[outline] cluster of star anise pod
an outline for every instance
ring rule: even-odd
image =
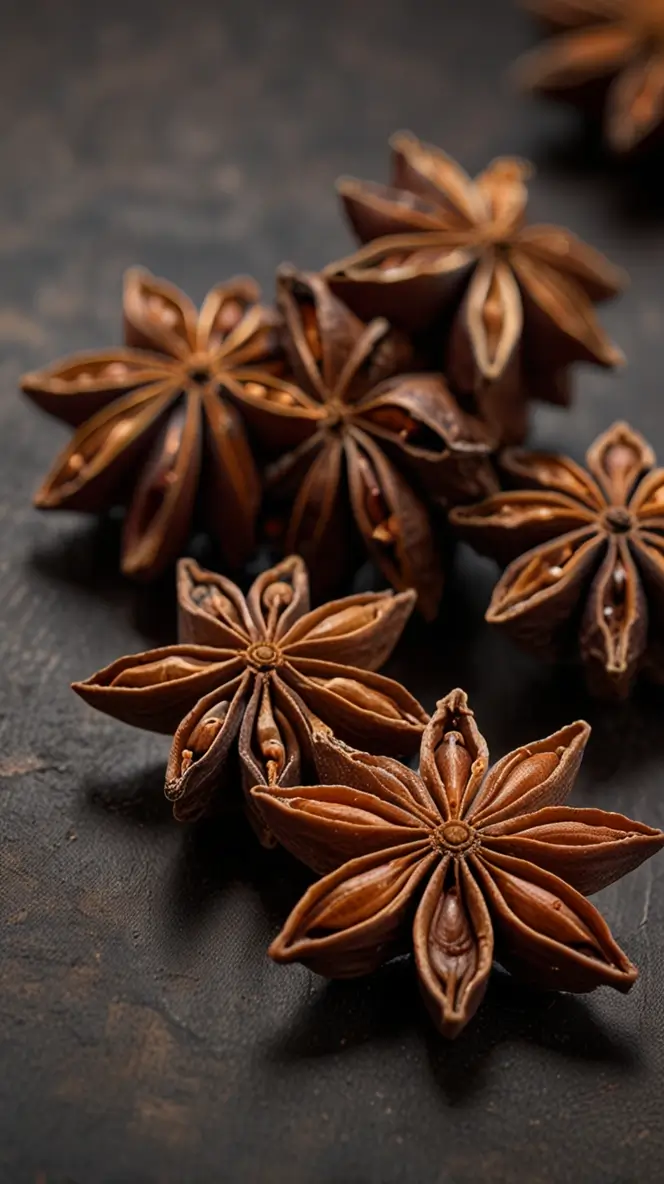
[[[613,367],[622,357],[598,325],[593,305],[618,293],[624,278],[604,257],[560,227],[526,224],[528,165],[516,159],[498,159],[473,181],[445,154],[404,134],[393,138],[393,185],[342,181],[339,190],[351,224],[363,244],[356,254],[315,274],[280,268],[274,308],[264,306],[253,281],[236,278],[211,290],[199,312],[177,288],[136,269],[125,276],[123,347],[72,356],[23,378],[23,390],[43,409],[75,427],[74,435],[35,495],[39,508],[95,512],[126,505],[122,551],[122,571],[137,578],[151,579],[184,552],[194,527],[202,523],[217,539],[224,563],[238,572],[254,550],[258,522],[286,553],[299,552],[309,564],[316,598],[337,591],[368,556],[396,589],[415,588],[423,615],[435,616],[443,587],[441,523],[448,509],[492,494],[498,487],[490,457],[501,444],[523,442],[530,399],[568,403],[570,363],[580,360]]]
[[[234,584],[183,559],[179,572],[180,643],[121,659],[74,688],[93,706],[139,727],[175,733],[165,783],[176,817],[187,822],[232,798],[236,786],[242,784],[248,816],[265,846],[278,842],[323,877],[305,893],[269,950],[278,962],[298,961],[331,978],[363,975],[412,945],[424,1001],[442,1035],[455,1037],[472,1017],[485,992],[494,959],[526,981],[542,988],[586,992],[604,984],[628,992],[638,973],[586,896],[617,880],[664,846],[664,833],[615,813],[562,805],[574,783],[590,728],[582,720],[511,753],[489,769],[488,750],[462,690],[442,698],[432,719],[402,686],[372,671],[389,655],[413,606],[414,594],[371,593],[347,598],[309,612],[307,574],[301,560],[295,556],[257,578],[245,599]],[[384,753],[411,754],[420,746],[420,774]],[[369,752],[350,747],[344,740],[362,744]]]
[[[588,473],[571,460],[522,450],[531,399],[568,404],[570,365],[580,360],[611,368],[622,359],[597,322],[594,305],[616,294],[624,279],[603,257],[561,227],[526,224],[528,165],[514,158],[495,161],[473,181],[443,153],[404,134],[394,137],[391,186],[345,180],[339,192],[361,248],[316,274],[280,268],[274,308],[262,304],[254,281],[236,278],[211,290],[199,311],[177,288],[136,269],[125,277],[123,347],[70,357],[23,378],[23,389],[38,405],[76,429],[36,496],[37,506],[94,512],[125,506],[121,567],[129,576],[152,579],[182,555],[199,525],[215,536],[225,568],[240,573],[260,541],[287,553],[244,591],[228,577],[178,559],[178,643],[122,658],[74,687],[87,703],[129,724],[173,735],[164,788],[178,820],[193,822],[239,797],[262,844],[282,844],[323,877],[304,894],[270,951],[334,977],[362,974],[412,946],[424,1000],[443,1035],[456,1036],[481,1002],[494,958],[535,985],[583,992],[605,983],[626,992],[637,973],[586,896],[623,875],[664,845],[664,834],[620,815],[565,807],[590,729],[581,720],[488,766],[488,751],[462,690],[442,697],[432,718],[402,685],[377,671],[391,655],[415,605],[430,620],[440,608],[445,544],[453,531],[506,565],[486,616],[531,649],[559,660],[580,654],[593,692],[626,696],[638,672],[664,674],[664,478],[646,441],[622,423],[600,437],[588,454]],[[394,590],[325,599],[349,581],[367,555]],[[401,762],[420,752],[419,774]]]

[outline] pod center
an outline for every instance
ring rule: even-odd
[[[246,652],[246,658],[249,664],[259,671],[266,671],[274,668],[280,663],[281,657],[280,651],[272,644],[265,642],[261,642],[251,645]]]
[[[434,832],[434,843],[440,850],[450,854],[457,854],[466,850],[475,844],[476,838],[474,830],[464,821],[456,819],[445,823]]]
[[[632,516],[628,510],[622,507],[610,507],[604,512],[603,519],[605,526],[611,533],[622,534],[629,532],[632,528],[633,524]]]

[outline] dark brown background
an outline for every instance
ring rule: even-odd
[[[40,517],[30,507],[30,493],[67,433],[15,396],[18,374],[57,355],[119,340],[121,271],[135,261],[171,277],[200,299],[210,284],[237,271],[254,272],[268,287],[279,260],[315,267],[348,250],[331,183],[340,171],[376,178],[386,175],[386,136],[401,126],[443,145],[473,170],[501,151],[530,155],[540,168],[531,192],[533,217],[566,223],[632,271],[633,289],[604,313],[604,321],[631,359],[622,376],[582,373],[574,413],[538,412],[536,439],[581,454],[594,435],[618,416],[629,417],[664,455],[664,201],[648,171],[607,167],[578,139],[571,113],[519,100],[504,83],[505,68],[532,36],[527,21],[505,0],[348,0],[328,6],[308,0],[115,0],[105,8],[88,0],[3,1],[0,37],[0,566],[0,913],[2,920],[0,1050],[0,1178],[8,1184],[273,1184],[442,1184],[660,1181],[664,1036],[664,860],[656,860],[601,896],[602,910],[642,974],[629,998],[603,990],[588,998],[531,995],[498,972],[478,1019],[453,1046],[439,1040],[423,1016],[407,960],[361,982],[328,985],[302,968],[274,967],[264,953],[304,880],[283,855],[264,855],[241,825],[179,828],[160,795],[167,742],[95,715],[67,687],[118,655],[168,638],[172,623],[171,584],[141,594],[115,576],[117,527],[68,516]],[[413,626],[391,667],[430,705],[454,684],[467,687],[495,756],[585,714],[595,729],[575,797],[664,825],[662,696],[645,692],[624,709],[595,708],[577,683],[524,658],[479,622],[495,571],[466,554],[461,559],[438,627]]]

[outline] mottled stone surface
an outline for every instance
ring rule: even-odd
[[[650,169],[606,166],[578,140],[578,123],[567,111],[520,100],[508,90],[505,69],[530,38],[527,22],[506,0],[343,0],[327,7],[309,0],[117,0],[105,7],[93,0],[3,0],[0,42],[0,1025],[0,1179],[6,1184],[469,1184],[645,1183],[661,1179],[664,1040],[664,861],[655,859],[599,901],[614,933],[643,973],[627,999],[603,989],[587,999],[531,994],[497,973],[480,1017],[452,1047],[438,1039],[422,1012],[407,960],[360,982],[328,985],[302,968],[274,967],[264,953],[306,878],[285,856],[260,852],[240,821],[178,828],[160,794],[168,740],[130,730],[87,709],[67,687],[117,656],[168,638],[174,622],[171,583],[138,592],[116,576],[117,524],[33,512],[29,496],[67,432],[15,396],[17,375],[59,354],[118,341],[121,274],[134,261],[171,277],[199,299],[212,282],[240,270],[254,273],[267,286],[280,259],[316,267],[350,246],[331,187],[338,172],[385,176],[387,134],[401,126],[443,145],[473,170],[503,151],[534,157],[533,215],[567,224],[632,271],[633,288],[602,317],[631,361],[623,375],[580,374],[575,413],[538,412],[536,439],[577,454],[617,415],[629,417],[664,456],[664,200]],[[466,686],[495,756],[583,714],[595,727],[575,801],[613,808],[664,826],[662,696],[647,691],[618,711],[588,704],[578,680],[530,662],[480,623],[495,569],[463,555],[438,626],[414,624],[390,668],[429,704],[455,684]]]

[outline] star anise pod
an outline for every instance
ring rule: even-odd
[[[509,565],[494,590],[485,619],[502,627],[525,647],[546,657],[557,657],[575,649],[580,652],[592,693],[625,699],[641,669],[660,682],[664,677],[664,470],[655,468],[655,454],[643,438],[625,423],[617,423],[597,439],[586,454],[588,472],[566,457],[514,449],[505,451],[500,462],[511,481],[528,488],[499,493],[474,506],[452,511],[451,522],[476,549]]]
[[[445,1036],[455,1037],[475,1013],[486,990],[493,959],[529,983],[542,988],[586,992],[605,984],[627,993],[637,976],[637,969],[617,945],[601,915],[584,897],[614,882],[664,846],[664,833],[615,813],[562,806],[574,782],[590,729],[582,720],[506,755],[488,771],[488,751],[463,692],[457,689],[441,701],[422,738],[419,776],[396,761],[352,751],[332,738],[316,738],[317,762],[325,785],[253,792],[276,837],[298,857],[325,876],[306,892],[269,950],[277,962],[298,961],[328,977],[350,977],[367,973],[412,944],[421,990],[434,1022]]]
[[[201,569],[192,559],[181,560],[178,567],[179,643],[119,659],[84,682],[74,684],[74,690],[90,705],[124,722],[155,732],[175,733],[167,769],[165,791],[179,820],[192,819],[205,813],[222,780],[230,753],[238,753],[244,787],[285,785],[299,782],[308,755],[311,720],[316,718],[348,740],[376,750],[405,755],[416,751],[428,716],[420,705],[399,683],[373,672],[387,660],[415,604],[415,593],[364,593],[335,601],[310,611],[307,570],[301,558],[293,555],[257,578],[246,596],[227,578]]]
[[[252,551],[255,520],[260,500],[260,481],[238,411],[223,395],[228,382],[258,366],[273,370],[281,368],[275,313],[258,304],[259,290],[254,281],[239,277],[210,291],[199,313],[189,299],[174,286],[135,268],[125,275],[124,294],[125,347],[74,355],[22,378],[22,388],[38,406],[78,429],[34,497],[38,508],[97,512],[128,503],[122,546],[122,571],[145,580],[158,574],[183,551],[198,501],[205,521],[217,537],[227,564],[239,567]]]
[[[442,566],[427,501],[434,497],[455,504],[497,487],[487,456],[494,444],[483,424],[461,411],[439,374],[403,373],[411,360],[411,345],[382,318],[365,325],[335,296],[319,276],[280,269],[277,302],[285,323],[285,348],[294,374],[291,383],[277,376],[233,384],[238,405],[265,446],[282,455],[266,470],[267,493],[277,500],[289,499],[285,548],[303,554],[309,564],[318,597],[337,587],[357,555],[359,542],[395,588],[415,587],[423,614],[434,616],[442,589]]]
[[[524,88],[551,96],[566,97],[578,104],[604,107],[604,131],[608,144],[618,152],[628,152],[661,131],[664,124],[664,3],[660,0],[521,0],[524,7],[542,19],[555,34],[551,40],[528,52],[517,64],[517,77]]]
[[[393,179],[391,187],[345,178],[337,185],[350,223],[364,247],[346,259],[330,264],[324,272],[332,287],[360,316],[383,314],[415,333],[433,327],[445,356],[443,368],[453,390],[472,397],[484,418],[504,442],[521,443],[527,428],[527,400],[535,398],[566,405],[570,399],[568,365],[581,360],[612,368],[623,358],[600,327],[592,305],[618,294],[625,277],[603,256],[561,226],[526,224],[528,162],[500,157],[473,181],[450,156],[404,132],[391,138]]]

